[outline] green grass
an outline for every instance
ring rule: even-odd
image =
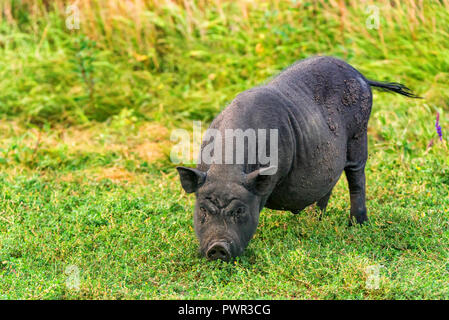
[[[316,210],[309,210],[298,217],[288,212],[263,211],[257,233],[243,256],[234,263],[208,262],[198,256],[196,240],[192,228],[192,197],[183,196],[173,171],[166,177],[156,171],[140,174],[138,182],[119,184],[107,179],[91,181],[85,176],[76,181],[62,182],[57,175],[17,174],[13,179],[6,174],[1,175],[1,231],[0,268],[2,298],[257,298],[352,298],[408,299],[413,298],[448,298],[449,248],[449,209],[447,170],[441,173],[441,163],[428,161],[422,170],[395,161],[378,166],[379,156],[372,155],[368,171],[368,206],[372,223],[368,226],[347,228],[349,203],[346,182],[341,179],[331,200],[327,215],[319,222]],[[366,267],[382,264],[380,289],[372,290],[366,288]],[[80,291],[68,289],[65,284],[67,277],[63,270],[70,265],[77,265],[81,275]]]
[[[353,0],[342,9],[325,1],[301,3],[269,1],[246,9],[238,2],[216,4],[188,1],[189,9],[177,4],[167,7],[148,4],[140,15],[148,20],[141,27],[124,11],[123,16],[86,14],[79,31],[66,31],[62,11],[56,6],[34,14],[25,5],[12,0],[12,19],[3,12],[0,31],[0,299],[195,299],[220,298],[329,299],[449,299],[449,155],[447,145],[449,126],[449,33],[442,27],[449,24],[448,6],[426,1],[423,7],[379,2],[381,29],[366,29],[366,9]],[[238,92],[262,83],[298,59],[317,54],[333,55],[345,59],[371,79],[403,82],[425,99],[415,100],[376,91],[369,129],[369,158],[367,166],[367,205],[371,224],[348,228],[349,196],[344,176],[340,179],[331,198],[326,216],[320,221],[315,207],[300,214],[263,209],[257,233],[242,257],[231,263],[209,262],[198,255],[192,220],[194,197],[183,193],[173,164],[169,161],[171,129],[191,128],[193,119],[209,122]],[[81,273],[79,290],[68,287],[66,269],[75,264]],[[367,267],[381,265],[379,289],[369,289]],[[439,111],[444,140],[439,142],[435,130],[435,114]]]

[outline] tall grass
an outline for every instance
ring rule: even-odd
[[[209,120],[238,92],[260,83],[296,60],[315,54],[331,54],[345,59],[359,68],[369,77],[382,80],[402,81],[419,90],[429,103],[447,109],[449,98],[448,82],[449,78],[449,31],[445,27],[449,22],[449,1],[287,1],[167,1],[122,1],[92,0],[76,1],[11,0],[0,3],[0,113],[9,116],[18,116],[24,121],[81,123],[92,120],[103,121],[124,109],[131,110],[133,114],[151,120],[171,122],[187,118]],[[80,11],[80,30],[68,30],[65,24],[67,17],[66,7],[70,4],[76,4]],[[380,23],[378,28],[369,29],[366,24],[370,14],[368,7],[374,4],[379,9]],[[90,61],[89,79],[83,71],[85,61]]]

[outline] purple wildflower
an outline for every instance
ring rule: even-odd
[[[439,114],[437,111],[436,120],[435,126],[438,136],[439,136],[439,140],[442,141],[442,130],[440,125],[439,124]]]

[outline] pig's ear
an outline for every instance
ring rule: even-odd
[[[269,166],[271,167],[261,168],[256,170],[246,175],[246,187],[251,191],[259,195],[264,195],[269,192],[271,187],[272,177],[277,171],[277,166]]]
[[[181,184],[183,188],[187,193],[191,193],[196,191],[204,182],[206,177],[206,173],[196,169],[179,166],[175,169],[177,169],[180,176]]]

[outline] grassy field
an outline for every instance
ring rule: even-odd
[[[206,299],[210,298],[337,299],[449,299],[449,98],[449,1],[262,1],[255,3],[247,1],[121,1],[91,0],[79,1],[80,29],[67,29],[66,1],[1,0],[0,5],[0,299]],[[243,256],[231,263],[209,262],[198,255],[192,220],[194,197],[183,192],[170,159],[170,132],[177,128],[191,129],[193,120],[201,120],[204,127],[240,92],[265,81],[296,60],[318,54],[343,58],[371,79],[405,83],[425,99],[412,99],[375,91],[373,110],[369,126],[369,160],[367,166],[367,204],[371,224],[348,228],[349,196],[344,176],[339,182],[331,198],[326,216],[319,222],[317,209],[310,208],[300,215],[263,209],[257,233]],[[369,287],[371,266],[379,267],[379,287]],[[435,128],[438,111],[444,139],[439,141]],[[378,9],[379,26],[370,28],[373,22]]]

